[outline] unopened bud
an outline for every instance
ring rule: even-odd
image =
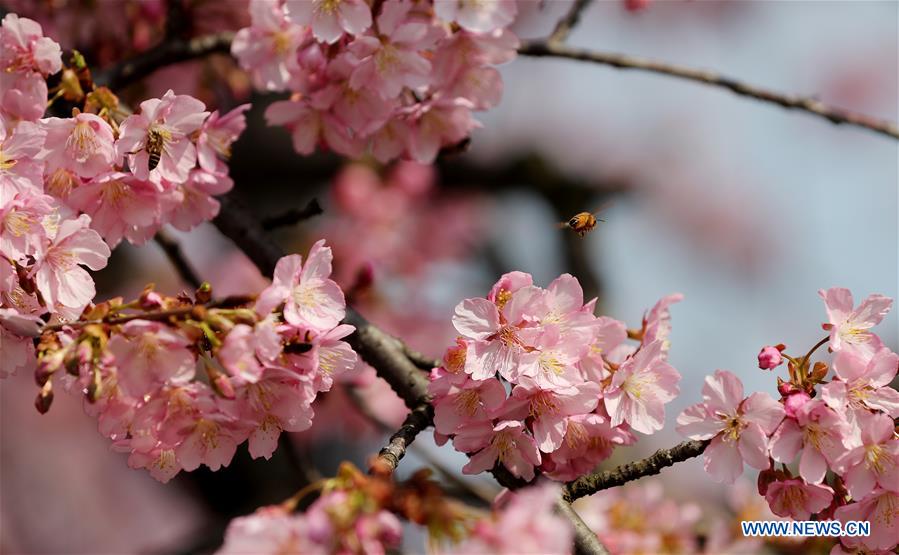
[[[44,414],[48,412],[53,400],[52,382],[47,381],[43,386],[35,400],[35,406],[39,413]]]
[[[233,399],[237,396],[230,378],[223,374],[219,374],[212,382],[214,390],[221,396],[227,399]]]
[[[804,391],[795,391],[787,396],[784,401],[784,408],[787,416],[795,418],[798,410],[808,402],[812,397]]]
[[[770,370],[782,364],[783,358],[780,350],[774,346],[764,346],[758,354],[758,365],[760,369],[766,370]]]
[[[139,301],[140,307],[145,310],[151,310],[161,308],[163,305],[163,298],[160,294],[153,290],[152,285],[146,287],[140,296]]]
[[[785,398],[798,389],[790,382],[785,381],[778,377],[776,382],[778,383],[777,388],[781,396]]]
[[[78,73],[74,70],[67,68],[63,70],[59,88],[62,94],[63,98],[71,102],[80,102],[86,96],[81,85]]]
[[[195,293],[196,302],[201,304],[205,304],[209,302],[212,298],[212,285],[208,282],[203,282],[197,289]]]

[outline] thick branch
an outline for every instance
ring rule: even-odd
[[[195,289],[200,287],[202,281],[192,268],[183,253],[177,240],[164,231],[160,230],[154,238],[155,242],[160,246],[184,282],[190,285]]]
[[[557,42],[535,41],[524,44],[519,50],[519,54],[527,56],[564,58],[595,63],[622,69],[632,69],[670,76],[730,90],[735,94],[822,117],[835,124],[845,124],[867,129],[899,140],[899,127],[893,122],[878,119],[862,114],[827,105],[813,98],[783,94],[732,79],[711,71],[686,67],[628,55],[593,51],[570,47]]]
[[[155,71],[165,66],[204,57],[213,53],[229,53],[234,32],[220,32],[187,40],[173,39],[166,39],[161,43],[133,57],[94,74],[94,81],[99,85],[104,85],[114,90],[126,86],[151,74]]]
[[[569,502],[561,499],[557,502],[556,511],[571,523],[573,528],[575,549],[577,554],[609,555],[609,551],[605,547],[599,540],[595,532],[591,530],[574,509]]]
[[[282,213],[262,220],[261,224],[264,230],[268,231],[282,227],[290,226],[318,215],[322,214],[323,210],[317,199],[313,198],[301,209],[292,208]]]
[[[566,484],[563,494],[565,499],[569,502],[585,496],[593,494],[599,491],[619,486],[646,476],[658,474],[665,468],[698,456],[704,453],[709,441],[684,441],[671,449],[660,449],[646,459],[625,464],[614,469],[587,475]]]

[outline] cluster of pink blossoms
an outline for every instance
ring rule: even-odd
[[[203,464],[214,470],[229,463],[238,445],[247,439],[252,457],[271,457],[282,431],[303,431],[312,424],[312,404],[318,392],[328,391],[336,377],[356,367],[357,354],[341,339],[353,332],[353,327],[340,324],[345,312],[345,300],[339,287],[331,279],[331,251],[320,241],[313,246],[304,265],[299,255],[286,256],[277,263],[273,282],[253,303],[238,299],[213,303],[187,302],[182,298],[166,298],[149,289],[134,303],[106,303],[87,313],[86,322],[63,326],[55,333],[45,333],[39,346],[38,383],[43,386],[38,407],[47,410],[54,381],[86,396],[85,411],[97,417],[100,432],[112,440],[114,449],[130,453],[129,466],[148,469],[155,478],[165,482],[182,469],[190,471]]]
[[[216,111],[210,115],[200,101],[168,92],[163,98],[143,101],[140,113],[127,117],[119,127],[110,110],[99,110],[98,114],[76,111],[70,118],[41,118],[48,103],[45,77],[63,68],[58,44],[43,36],[38,23],[9,13],[0,25],[0,79],[4,80],[0,117],[0,309],[4,314],[0,327],[5,356],[0,361],[0,376],[34,365],[32,339],[16,334],[10,318],[45,318],[56,321],[75,320],[95,295],[93,280],[82,266],[98,271],[105,266],[111,250],[124,237],[134,243],[143,243],[167,223],[185,231],[217,215],[218,203],[211,195],[223,193],[233,186],[223,159],[245,126],[245,105],[221,117]],[[103,98],[115,98],[107,91]]]
[[[756,393],[744,398],[742,382],[730,372],[718,371],[706,379],[702,402],[687,409],[678,417],[679,431],[693,439],[712,440],[704,455],[706,469],[716,481],[733,482],[742,472],[744,463],[763,471],[759,477],[759,490],[775,514],[800,520],[816,515],[843,520],[871,521],[871,536],[841,539],[843,548],[881,552],[893,550],[899,540],[899,441],[895,429],[895,420],[899,415],[899,392],[889,386],[899,370],[899,356],[884,345],[880,338],[870,330],[888,313],[893,300],[881,295],[871,295],[855,308],[850,290],[840,288],[819,291],[826,306],[829,321],[822,326],[831,333],[825,340],[834,356],[831,364],[834,375],[828,382],[828,366],[823,360],[811,365],[813,350],[799,359],[786,355],[784,345],[763,348],[759,355],[759,367],[772,370],[788,359],[789,380],[778,379],[779,403],[765,393]],[[795,473],[786,466],[798,462]],[[782,463],[782,470],[776,470],[774,463]]]
[[[232,45],[232,53],[251,75],[256,88],[268,91],[292,91],[292,99],[273,103],[265,113],[269,125],[285,125],[291,132],[295,150],[308,155],[321,145],[353,159],[368,152],[382,163],[400,156],[431,163],[441,148],[462,143],[478,125],[471,111],[490,109],[500,101],[503,81],[493,66],[513,59],[519,42],[507,27],[518,13],[515,0],[495,0],[488,2],[387,0],[379,3],[362,0],[253,0],[250,4],[251,26],[239,31]]]
[[[456,307],[453,324],[461,336],[446,353],[443,366],[432,371],[430,391],[434,398],[436,437],[440,443],[452,436],[455,449],[472,455],[463,472],[478,473],[493,468],[498,462],[519,478],[532,480],[536,469],[555,480],[570,480],[592,470],[597,463],[609,457],[615,446],[635,443],[634,430],[648,435],[663,428],[664,405],[676,397],[680,375],[667,361],[670,320],[668,306],[682,297],[674,294],[661,300],[644,318],[642,329],[629,334],[640,342],[637,346],[624,343],[629,333],[624,323],[606,316],[594,317],[595,299],[584,305],[582,288],[575,278],[565,273],[544,289],[533,285],[531,275],[514,271],[501,277],[486,298],[466,299]],[[512,386],[507,395],[506,382]]]

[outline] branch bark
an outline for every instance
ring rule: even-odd
[[[544,41],[534,41],[523,44],[518,51],[520,55],[536,57],[554,57],[595,63],[621,69],[631,69],[669,76],[729,90],[738,95],[821,117],[837,125],[843,124],[864,128],[895,139],[899,139],[899,127],[893,122],[830,106],[813,98],[780,93],[733,79],[709,70],[703,70],[629,55],[594,51],[566,46],[558,42]]]
[[[555,43],[561,43],[565,41],[573,28],[578,24],[582,13],[593,0],[575,0],[569,10],[563,18],[558,21],[553,31],[546,42]]]
[[[674,447],[667,449],[660,449],[648,458],[622,465],[614,469],[587,475],[566,484],[563,493],[564,498],[570,502],[582,497],[593,494],[599,491],[622,485],[628,482],[647,476],[658,474],[665,468],[698,456],[702,454],[708,445],[709,441],[693,441],[683,442]]]

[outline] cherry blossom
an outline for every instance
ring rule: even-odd
[[[447,22],[455,22],[468,31],[479,32],[489,32],[507,26],[514,20],[517,10],[516,2],[512,0],[499,0],[488,2],[468,2],[464,0],[435,0],[434,7],[436,15]]]
[[[772,511],[776,514],[783,517],[789,517],[795,520],[808,520],[810,515],[818,513],[830,505],[834,494],[833,490],[825,485],[806,484],[802,479],[789,479],[776,481],[768,485],[765,496]]]
[[[880,339],[869,330],[881,321],[892,305],[892,299],[881,295],[870,295],[858,307],[854,308],[852,293],[846,288],[832,288],[827,290],[820,290],[819,294],[825,302],[829,321],[824,327],[830,331],[830,348],[834,351],[839,351],[845,348],[851,350],[858,350],[865,356],[869,356],[878,350],[881,345]]]
[[[46,118],[40,122],[47,131],[42,156],[46,162],[45,172],[49,175],[59,169],[69,170],[81,177],[89,178],[108,171],[115,159],[113,130],[106,121],[93,114],[81,113],[71,118]]]
[[[796,418],[785,418],[771,438],[771,455],[774,460],[785,463],[792,462],[801,451],[799,471],[803,479],[810,483],[817,484],[823,480],[828,466],[842,454],[847,442],[851,440],[849,436],[850,432],[848,425],[844,419],[820,400],[811,400],[804,404],[796,413]]]
[[[529,481],[534,478],[534,468],[540,464],[541,456],[534,439],[525,433],[524,424],[517,421],[505,420],[492,427],[489,423],[464,428],[456,437],[454,441],[456,448],[465,452],[473,452],[471,459],[463,468],[463,473],[476,474],[491,469],[497,462],[503,465],[514,475]]]
[[[899,356],[886,348],[881,348],[867,361],[853,351],[841,351],[834,357],[833,368],[838,378],[823,386],[822,391],[824,401],[835,410],[846,414],[853,421],[857,413],[869,410],[881,411],[895,418],[899,416],[899,392],[889,386],[899,371]]]
[[[288,0],[284,3],[288,19],[300,25],[308,25],[317,39],[327,43],[335,43],[345,32],[354,35],[359,35],[365,31],[371,26],[372,18],[371,10],[364,0]]]
[[[770,466],[768,455],[768,437],[782,421],[784,416],[784,408],[766,393],[757,392],[743,398],[743,383],[734,374],[718,369],[713,376],[707,376],[702,389],[703,402],[685,409],[677,419],[679,433],[695,440],[712,440],[704,454],[705,469],[716,482],[732,483],[742,474],[744,462],[755,468],[766,469]]]
[[[841,470],[848,491],[854,499],[863,499],[878,486],[895,491],[899,490],[899,438],[895,437],[893,419],[884,414],[865,414],[859,420],[861,445],[846,451],[834,462],[834,467]]]
[[[303,42],[305,34],[302,27],[290,23],[278,1],[256,0],[249,3],[249,12],[252,23],[250,27],[239,30],[232,43],[231,51],[243,68],[250,69],[254,84],[258,89],[275,91],[284,90],[299,68],[297,61],[296,50]]]
[[[663,359],[663,340],[657,340],[643,347],[632,357],[627,359],[613,375],[611,383],[604,391],[605,406],[611,417],[611,424],[615,426],[627,422],[634,430],[649,434],[661,429],[664,425],[664,404],[674,399],[680,390],[677,385],[681,375]]]
[[[835,512],[835,519],[845,523],[849,521],[866,521],[871,523],[870,537],[841,537],[841,543],[845,546],[852,548],[862,547],[871,551],[882,550],[889,551],[896,547],[899,537],[899,513],[896,509],[899,504],[899,493],[892,491],[879,489],[864,499],[839,507]]]

